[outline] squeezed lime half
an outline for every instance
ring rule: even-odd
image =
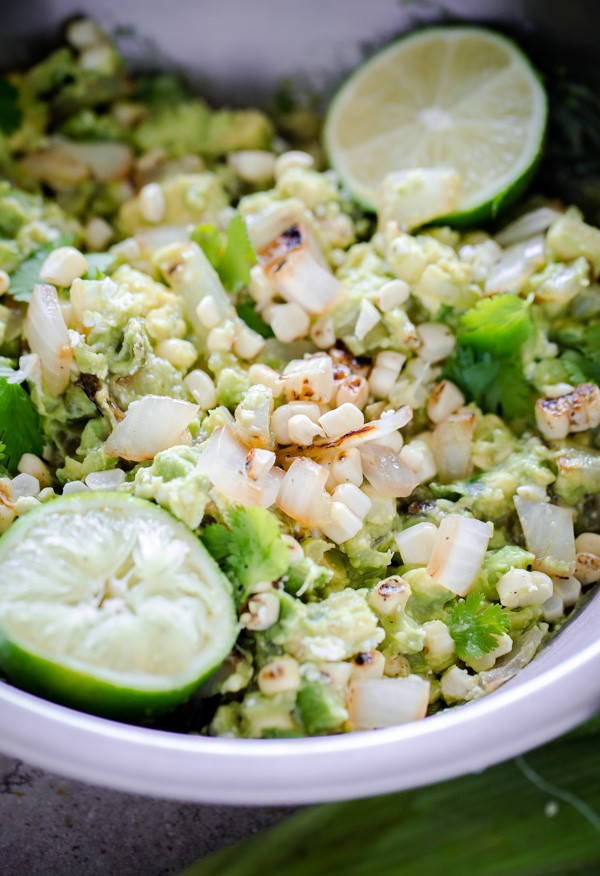
[[[376,210],[379,186],[388,173],[416,168],[453,167],[461,176],[461,186],[457,211],[443,219],[451,224],[466,225],[487,220],[518,197],[532,177],[542,154],[547,118],[547,98],[538,74],[523,53],[512,41],[496,33],[479,27],[436,26],[399,39],[368,60],[342,85],[331,104],[324,127],[324,143],[331,163],[355,199],[368,209]]]
[[[182,702],[222,663],[234,644],[238,629],[231,585],[193,533],[166,512],[147,501],[120,494],[97,492],[56,499],[18,520],[0,539],[0,667],[10,680],[30,691],[92,713],[111,716],[136,716],[166,712]]]

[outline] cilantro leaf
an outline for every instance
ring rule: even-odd
[[[19,102],[19,95],[17,90],[11,82],[4,78],[0,78],[0,133],[10,135],[20,127],[22,119],[22,111]]]
[[[40,419],[37,411],[28,394],[20,384],[11,384],[3,377],[0,381],[0,440],[4,446],[3,451],[7,468],[12,471],[16,470],[17,466],[22,455],[27,452],[40,455],[43,450],[44,442]]]
[[[236,307],[238,315],[246,324],[250,328],[256,332],[262,337],[266,339],[274,337],[274,334],[271,328],[261,317],[257,312],[254,300],[249,297],[239,302]]]
[[[34,285],[41,282],[40,272],[45,260],[50,252],[59,247],[69,245],[74,241],[70,235],[61,235],[59,238],[42,246],[20,264],[11,276],[10,285],[10,294],[16,301],[27,302],[31,300]]]
[[[567,350],[560,356],[560,360],[564,367],[569,381],[575,385],[590,381],[600,384],[600,364],[596,363],[591,359],[574,350]]]
[[[490,604],[483,608],[484,596],[480,593],[471,593],[464,599],[459,599],[452,607],[449,614],[449,627],[450,633],[455,643],[457,656],[462,660],[473,658],[477,659],[493,650],[497,645],[497,637],[509,630],[509,617],[506,611],[498,604]]]
[[[529,306],[527,302],[511,294],[502,294],[478,301],[473,308],[466,311],[461,317],[462,329],[459,334],[459,343],[464,346],[468,346],[480,351],[487,351],[495,355],[508,356],[516,354],[533,332],[533,323],[529,314]]]
[[[215,560],[219,562],[234,585],[238,602],[243,603],[248,596],[252,587],[261,582],[277,580],[285,573],[289,565],[289,550],[282,537],[277,519],[267,510],[253,506],[251,507],[234,507],[225,515],[226,525],[218,523],[207,525],[202,536],[202,541]]]
[[[210,224],[198,226],[192,235],[192,239],[200,245],[208,259],[217,272],[225,288],[232,293],[236,293],[249,284],[250,280],[250,269],[256,262],[256,257],[246,231],[245,224],[241,215],[236,214],[230,222],[225,233]]]
[[[88,263],[88,269],[84,278],[94,280],[103,278],[108,273],[115,262],[115,256],[111,253],[106,252],[102,253],[85,253],[85,257]]]
[[[5,457],[6,445],[1,442],[0,443],[0,464]]]
[[[515,420],[525,418],[531,413],[531,401],[530,388],[519,364],[501,357],[494,357],[489,351],[481,352],[468,347],[458,346],[454,354],[446,360],[442,376],[454,382],[463,392],[468,400],[476,403],[484,412],[497,414],[507,420]]]

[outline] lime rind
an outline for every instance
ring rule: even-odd
[[[535,106],[535,123],[530,126],[530,137],[511,173],[496,181],[493,187],[488,187],[474,203],[437,219],[434,224],[447,224],[459,227],[466,227],[492,220],[522,195],[534,177],[542,157],[546,134],[548,114],[548,103],[541,77],[521,48],[512,40],[504,35],[476,25],[457,25],[432,26],[401,36],[366,60],[341,84],[331,100],[323,130],[323,146],[330,164],[335,169],[348,192],[359,205],[368,212],[376,212],[376,202],[373,195],[367,195],[365,188],[353,182],[351,173],[347,170],[334,132],[338,121],[337,117],[343,101],[349,100],[358,80],[376,64],[384,64],[387,58],[396,55],[399,47],[406,47],[415,42],[433,36],[456,39],[465,36],[478,35],[504,48],[527,79]],[[404,164],[399,170],[411,169]],[[417,160],[414,167],[421,166]],[[444,160],[443,165],[448,166],[448,162]]]
[[[0,667],[10,680],[32,692],[77,708],[113,718],[164,713],[184,701],[217,669],[232,649],[238,630],[231,584],[193,533],[165,511],[147,501],[122,494],[98,492],[56,499],[21,518],[0,538]],[[122,643],[113,635],[102,641],[104,625],[110,625],[115,612],[90,605],[90,582],[79,583],[68,562],[71,555],[74,567],[81,569],[81,556],[95,557],[76,540],[65,548],[65,530],[76,517],[83,523],[105,519],[107,531],[119,526],[124,532],[160,534],[164,542],[157,547],[167,558],[178,553],[185,556],[187,577],[170,577],[168,572],[137,581],[139,591],[129,605],[121,605],[120,597],[115,600],[116,614],[136,615],[126,628],[132,630],[134,644]],[[81,653],[81,638],[89,635],[95,647]],[[85,618],[93,617],[91,627],[78,625],[80,608]],[[38,559],[45,554],[45,579],[40,580]],[[198,642],[196,651],[181,653],[186,641]],[[48,532],[37,553],[33,539]],[[131,654],[133,668],[119,668]],[[147,607],[150,600],[156,601],[148,623]],[[73,580],[84,595],[68,590]],[[55,631],[54,639],[44,640],[48,628]],[[174,636],[181,640],[173,645],[174,658],[169,646]],[[45,621],[36,632],[36,619]],[[158,634],[149,636],[154,624]],[[82,533],[81,525],[72,532]],[[182,618],[181,632],[176,626]]]

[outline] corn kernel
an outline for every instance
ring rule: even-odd
[[[292,401],[277,408],[273,413],[271,419],[271,426],[278,444],[287,445],[292,443],[288,426],[289,422],[293,417],[301,414],[316,423],[320,413],[318,405],[312,402]]]
[[[600,534],[591,532],[586,532],[581,534],[576,538],[575,543],[576,551],[578,552],[595,554],[595,555],[600,556]]]
[[[258,687],[264,695],[272,695],[284,692],[297,690],[300,686],[301,681],[299,664],[295,659],[287,655],[285,655],[266,664],[259,672],[257,678]]]
[[[318,318],[313,325],[310,334],[311,339],[318,349],[329,349],[335,344],[336,338],[333,320],[330,316],[325,315]]]
[[[338,386],[335,398],[338,407],[346,403],[352,404],[359,409],[363,410],[368,400],[369,394],[369,386],[368,382],[364,377],[357,375],[353,375],[343,379]]]
[[[270,310],[269,321],[272,329],[277,339],[283,343],[289,343],[303,338],[307,336],[309,330],[310,322],[309,317],[305,310],[296,303],[292,302],[290,303],[273,305]]]
[[[238,177],[246,182],[253,184],[267,182],[273,179],[275,168],[275,155],[271,152],[264,150],[260,150],[249,149],[230,153],[227,157],[227,163],[234,171]]]
[[[215,386],[211,377],[204,371],[198,369],[192,371],[184,378],[183,382],[197,404],[204,410],[209,410],[215,407],[217,402],[217,398]]]
[[[279,155],[275,160],[274,167],[275,179],[278,181],[285,172],[292,168],[311,169],[314,165],[314,159],[309,153],[298,150],[290,150]]]
[[[252,385],[263,385],[272,390],[275,399],[283,392],[283,385],[280,374],[276,371],[268,366],[260,363],[255,363],[250,366],[248,373],[249,380]]]
[[[198,353],[194,345],[190,342],[182,339],[171,338],[160,341],[156,347],[156,352],[159,357],[166,360],[177,369],[187,371],[194,363],[198,357]]]
[[[361,410],[351,403],[345,403],[333,410],[325,413],[319,417],[319,422],[328,437],[334,439],[343,435],[361,428],[364,424],[364,416]]]
[[[355,656],[351,664],[352,668],[351,678],[354,680],[368,678],[382,678],[385,670],[385,658],[383,654],[375,649],[360,653]]]
[[[381,320],[381,314],[373,304],[367,299],[363,298],[361,302],[359,313],[354,329],[354,334],[359,340],[363,340],[367,335]]]
[[[580,598],[582,589],[581,584],[577,578],[571,576],[567,579],[553,578],[554,594],[558,594],[562,599],[564,607],[568,608],[574,606]]]
[[[406,361],[406,355],[392,351],[381,351],[375,358],[375,365],[381,367],[386,368],[394,372],[398,376]]]
[[[399,454],[400,460],[410,467],[419,479],[419,483],[422,484],[433,479],[437,473],[437,466],[431,449],[423,438],[419,437],[411,441],[402,448]]]
[[[275,624],[278,620],[280,607],[280,600],[276,593],[272,592],[265,592],[257,594],[250,599],[247,604],[247,609],[240,617],[240,622],[244,628],[255,631],[266,630]]]
[[[491,669],[498,658],[507,654],[512,650],[513,643],[511,638],[506,632],[495,637],[498,643],[496,647],[482,656],[478,658],[469,657],[464,661],[469,665],[477,672],[482,672]]]
[[[43,282],[62,287],[69,287],[74,280],[83,276],[88,271],[88,263],[84,255],[74,247],[66,246],[51,251],[45,260],[40,270],[40,276]]]
[[[269,280],[263,268],[259,265],[253,265],[250,269],[250,281],[248,287],[248,291],[256,303],[261,307],[265,307],[272,299],[274,295],[274,289]]]
[[[451,666],[444,674],[441,679],[441,692],[444,699],[447,703],[451,703],[466,700],[473,691],[477,685],[477,677],[470,674],[467,670],[461,669],[457,666]]]
[[[210,330],[218,326],[222,320],[220,312],[217,303],[212,295],[205,295],[198,304],[196,308],[196,314],[198,319],[205,328]]]
[[[332,494],[333,500],[344,503],[348,508],[362,520],[365,518],[371,508],[372,503],[369,497],[355,485],[351,483],[345,483],[337,485]]]
[[[242,324],[238,329],[234,340],[233,347],[234,351],[240,358],[248,360],[253,359],[263,348],[265,344],[265,340],[256,332]]]
[[[310,419],[304,414],[298,414],[291,417],[288,423],[288,432],[291,443],[301,446],[308,446],[312,444],[316,436],[323,437],[325,433],[314,421]]]
[[[84,233],[86,245],[89,250],[96,251],[101,251],[105,250],[112,240],[114,235],[113,230],[109,223],[100,217],[93,217],[85,225]]]
[[[369,378],[369,386],[371,394],[376,398],[381,399],[387,398],[393,389],[398,378],[398,373],[382,366],[375,366],[371,371]]]
[[[580,581],[583,586],[587,586],[600,581],[600,556],[594,553],[584,552],[578,552],[576,556],[575,576]]]
[[[360,487],[363,482],[363,477],[362,464],[359,450],[356,448],[349,448],[340,451],[331,466],[331,476],[337,484],[350,483]]]
[[[159,224],[165,218],[167,206],[165,197],[161,187],[158,183],[149,183],[143,186],[139,193],[139,210],[142,217],[145,221],[154,224]]]
[[[564,605],[562,597],[557,593],[555,593],[547,600],[542,604],[542,616],[545,622],[550,623],[555,623],[564,617]]]
[[[224,325],[213,328],[209,333],[207,340],[207,347],[209,352],[217,352],[221,351],[228,352],[232,350],[235,334],[235,328],[232,322],[226,322]]]
[[[355,514],[342,502],[332,501],[331,506],[331,517],[326,524],[322,524],[321,528],[326,537],[338,544],[343,543],[357,534],[362,527],[362,520]]]
[[[552,579],[543,572],[532,572],[522,569],[512,568],[502,576],[497,583],[497,590],[501,603],[509,608],[514,608],[535,605],[541,605],[553,595],[553,588]]]
[[[82,480],[77,480],[66,483],[63,488],[62,495],[69,495],[84,492],[88,492],[89,488]]]
[[[21,456],[16,470],[22,473],[33,476],[38,481],[40,488],[50,487],[52,480],[52,476],[48,467],[44,461],[34,454],[26,453]]]
[[[434,660],[444,660],[450,657],[455,651],[455,644],[448,626],[440,620],[425,621],[422,626],[425,632],[424,645],[424,651],[426,655]]]
[[[418,353],[419,357],[431,363],[440,361],[448,356],[454,348],[456,342],[454,336],[447,326],[441,323],[423,323],[418,326],[417,330],[421,343]]]
[[[381,286],[377,294],[377,304],[380,310],[385,313],[405,303],[410,295],[410,288],[405,281],[398,279],[393,279]]]
[[[37,496],[40,491],[40,483],[37,477],[27,473],[21,473],[12,479],[12,492],[14,501],[22,497],[32,497]]]
[[[9,290],[10,282],[10,278],[8,273],[4,270],[0,269],[0,296],[3,296]]]
[[[436,424],[440,422],[449,415],[455,412],[465,404],[465,398],[459,389],[450,380],[444,380],[435,386],[427,402],[427,414],[430,420]]]
[[[330,356],[323,354],[317,354],[304,359],[291,360],[286,366],[282,374],[282,380],[287,400],[306,400],[321,404],[329,402],[333,392],[334,385],[332,360]]]
[[[380,614],[386,615],[391,614],[397,610],[402,610],[406,605],[411,595],[411,590],[410,585],[399,576],[391,576],[378,582],[370,593],[368,599],[372,608]]]

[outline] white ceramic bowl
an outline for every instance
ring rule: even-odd
[[[485,698],[413,724],[390,729],[323,738],[280,740],[233,740],[196,737],[134,727],[75,712],[0,683],[0,750],[56,773],[122,790],[192,801],[246,804],[298,804],[391,792],[479,770],[542,743],[578,724],[600,708],[600,592],[580,610],[549,646],[518,677]],[[140,63],[186,67],[215,98],[227,97],[239,104],[265,95],[282,74],[299,75],[324,88],[362,59],[365,43],[377,44],[409,26],[435,17],[441,6],[467,16],[474,6],[466,0],[435,4],[400,4],[395,0],[304,0],[300,5],[276,0],[186,0],[122,2],[104,0],[26,0],[10,5],[1,12],[5,59],[23,58],[33,38],[54,33],[66,16],[87,11],[107,27],[133,24],[138,35],[125,39],[125,50]],[[480,19],[514,19],[525,12],[533,23],[564,41],[594,47],[590,21],[599,17],[593,0],[586,3],[498,2],[480,0],[476,8]]]

